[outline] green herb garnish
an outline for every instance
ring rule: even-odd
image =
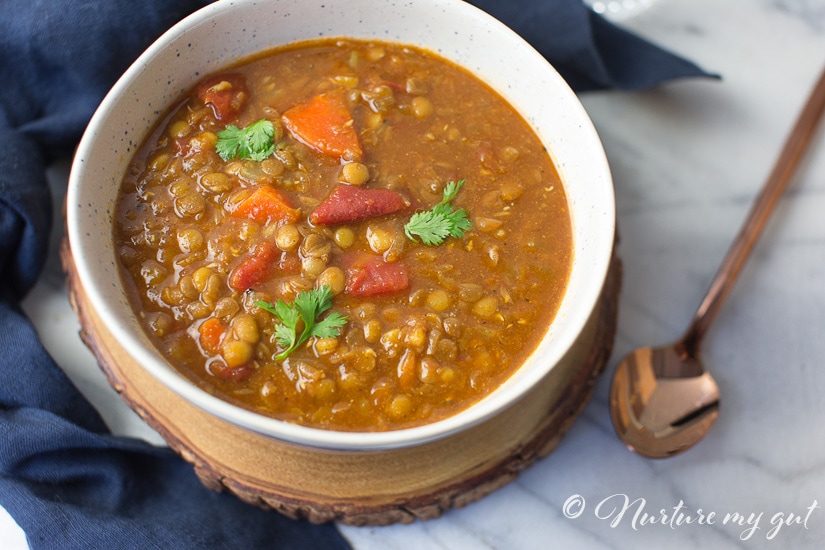
[[[333,293],[330,286],[324,286],[320,288],[300,292],[291,305],[279,299],[275,305],[264,301],[256,301],[254,305],[271,313],[282,322],[275,327],[275,334],[277,343],[286,349],[274,357],[278,360],[282,360],[289,356],[294,350],[313,336],[318,338],[337,337],[340,333],[339,329],[347,322],[347,318],[337,312],[329,313],[324,319],[319,320],[320,316],[332,307],[332,299]],[[299,336],[299,324],[304,325]]]
[[[275,145],[273,141],[275,133],[273,125],[269,120],[261,119],[242,129],[232,125],[227,126],[225,130],[217,133],[218,140],[215,146],[218,154],[223,160],[228,161],[235,158],[243,159],[247,158],[260,162],[273,154]]]
[[[444,188],[442,200],[430,210],[415,213],[404,227],[405,233],[409,239],[417,242],[415,236],[419,237],[425,245],[439,245],[449,236],[457,238],[463,237],[465,231],[470,229],[472,225],[464,209],[454,209],[450,204],[466,181],[463,179],[458,182],[451,182]]]

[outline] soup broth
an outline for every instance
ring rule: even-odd
[[[115,216],[114,239],[134,308],[156,346],[182,374],[221,398],[268,416],[320,428],[353,431],[393,430],[437,421],[470,406],[504,382],[536,347],[558,310],[571,270],[573,244],[566,194],[552,160],[533,131],[504,99],[467,71],[425,50],[391,43],[325,39],[265,52],[202,80],[173,106],[135,155],[123,182]]]

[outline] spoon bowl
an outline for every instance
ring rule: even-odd
[[[610,395],[610,407],[615,413],[612,418],[615,430],[630,449],[644,456],[652,458],[665,458],[686,450],[702,438],[711,428],[718,416],[720,394],[718,386],[710,374],[706,371],[698,358],[687,353],[682,343],[678,342],[669,346],[652,348],[646,347],[636,349],[625,357],[616,368]]]

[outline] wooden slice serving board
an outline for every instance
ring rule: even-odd
[[[514,479],[520,471],[551,452],[589,400],[597,377],[602,372],[611,354],[616,328],[618,298],[621,282],[621,263],[615,252],[602,295],[585,328],[573,348],[536,388],[507,410],[477,426],[447,438],[408,449],[365,452],[328,451],[291,444],[253,433],[202,411],[154,379],[133,360],[107,330],[89,302],[77,278],[68,244],[64,242],[61,253],[72,303],[80,319],[82,339],[91,350],[115,391],[190,464],[206,487],[216,491],[229,491],[244,501],[312,522],[338,521],[356,525],[380,525],[438,517],[444,510],[469,504]]]

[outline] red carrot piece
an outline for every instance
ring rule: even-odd
[[[366,189],[344,184],[339,184],[324,202],[319,205],[309,216],[310,222],[317,225],[329,225],[372,218],[393,213],[405,209],[408,205],[403,196],[394,191],[383,189]]]

